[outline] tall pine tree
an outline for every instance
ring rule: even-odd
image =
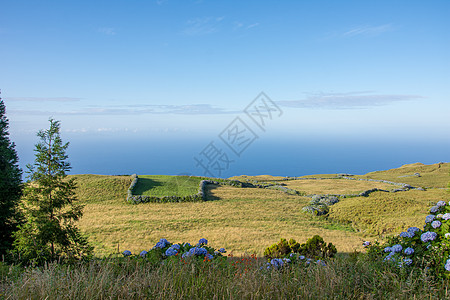
[[[20,226],[20,230],[15,235],[16,239],[14,243],[16,249],[22,260],[27,261],[35,261],[39,263],[62,258],[80,258],[92,252],[92,248],[88,245],[87,241],[81,234],[75,223],[82,215],[83,205],[79,204],[75,195],[76,183],[73,179],[67,179],[66,173],[71,169],[66,153],[69,143],[63,143],[60,136],[60,122],[50,119],[50,129],[39,131],[37,135],[40,139],[39,143],[35,145],[35,161],[33,165],[27,165],[30,180],[24,190],[23,201],[23,209],[26,219],[26,223]]]
[[[3,101],[0,97],[0,254],[5,254],[7,250],[11,248],[13,240],[12,234],[16,231],[19,220],[18,205],[21,194],[21,176],[22,172],[18,166],[18,157],[16,152],[14,143],[10,141],[8,132],[9,126],[5,113],[6,109]]]

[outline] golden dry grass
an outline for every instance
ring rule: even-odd
[[[441,189],[431,189],[426,191],[410,190],[411,191],[393,193],[377,192],[372,193],[367,197],[346,198],[331,207],[329,218],[333,219],[340,222],[350,222],[355,229],[369,235],[384,235],[398,233],[411,226],[423,227],[425,218],[429,213],[429,208],[438,201],[443,200],[448,202],[449,198],[449,191]]]
[[[306,194],[358,194],[363,191],[375,188],[391,190],[399,187],[391,184],[375,182],[353,180],[341,179],[323,179],[321,180],[295,180],[285,181],[286,186],[292,189],[300,191],[306,192]]]
[[[243,188],[237,188],[229,186],[210,186],[207,194],[210,201],[193,203],[152,203],[136,205],[126,204],[125,199],[126,191],[131,181],[129,177],[118,176],[76,175],[79,184],[78,197],[85,203],[84,216],[80,221],[79,226],[89,237],[95,248],[96,254],[105,255],[127,249],[135,253],[149,249],[161,238],[166,238],[172,242],[196,242],[201,237],[207,238],[213,247],[224,247],[238,254],[246,253],[256,253],[261,256],[266,247],[276,242],[281,238],[293,238],[301,242],[318,233],[327,241],[335,243],[339,251],[348,252],[361,248],[361,242],[378,234],[384,235],[397,233],[409,226],[421,227],[431,204],[441,200],[448,200],[449,193],[443,189],[416,190],[394,193],[376,192],[367,197],[346,198],[331,207],[329,220],[310,216],[301,212],[302,208],[309,202],[310,198],[291,195],[275,190]],[[307,180],[283,181],[288,187],[309,193],[332,194],[355,193],[375,187],[390,190],[396,186],[381,183],[340,179],[329,179],[325,180]],[[430,183],[435,177],[440,186],[449,179],[448,173],[444,172],[435,165],[430,166],[415,166],[422,170],[422,181]],[[366,179],[370,176],[393,181],[400,172],[410,173],[416,170],[412,167],[404,167],[403,170],[387,170],[385,178],[382,172],[367,174]],[[281,180],[283,178],[264,175],[247,178],[263,181]],[[445,171],[449,164],[440,165]]]
[[[450,170],[450,163],[440,163],[428,165],[425,165],[421,163],[411,164],[405,165],[399,168],[383,171],[372,172],[361,176],[355,176],[358,178],[385,179],[390,181],[407,183],[413,186],[431,187],[440,188],[446,188],[450,180],[449,174]],[[420,173],[421,177],[414,176],[415,173]]]
[[[118,246],[120,251],[127,249],[134,252],[150,249],[160,238],[166,238],[172,242],[195,242],[202,237],[207,238],[214,247],[224,247],[238,254],[246,253],[255,253],[262,255],[264,248],[276,242],[281,238],[294,238],[299,241],[303,241],[316,234],[323,236],[326,241],[334,242],[340,251],[351,251],[356,248],[360,249],[361,237],[348,231],[332,230],[323,228],[323,223],[308,216],[301,212],[302,208],[310,199],[296,196],[290,196],[278,191],[259,189],[242,189],[226,186],[213,186],[210,192],[210,196],[220,200],[192,203],[169,203],[161,204],[151,203],[143,205],[129,205],[122,202],[110,203],[93,203],[86,206],[84,216],[79,224],[81,229],[89,235],[90,239],[94,244],[96,253],[100,255],[104,255],[115,252]]]

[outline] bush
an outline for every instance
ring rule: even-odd
[[[271,246],[265,249],[264,254],[268,259],[279,258],[284,258],[292,253],[306,256],[307,257],[315,259],[321,259],[330,258],[334,257],[337,252],[336,247],[332,243],[326,244],[323,239],[323,238],[318,235],[316,235],[309,239],[308,239],[306,243],[301,245],[293,239],[287,240],[282,238],[279,243],[271,245]]]
[[[368,252],[371,257],[375,258],[377,257],[386,262],[391,263],[401,268],[421,268],[429,270],[438,277],[450,278],[450,207],[445,201],[439,201],[430,210],[431,214],[426,217],[424,226],[422,230],[416,227],[411,227],[397,236],[389,237],[386,243],[382,246],[377,243],[368,247]]]

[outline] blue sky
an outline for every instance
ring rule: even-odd
[[[160,142],[185,139],[206,142],[216,137],[263,90],[283,112],[282,116],[271,121],[266,131],[257,131],[260,140],[298,141],[329,138],[347,140],[373,139],[383,141],[428,143],[448,139],[450,104],[450,1],[172,1],[18,1],[0,2],[0,86],[7,109],[11,135],[18,145],[19,153],[28,158],[38,130],[47,127],[49,116],[61,120],[64,137],[68,140],[143,138]]]

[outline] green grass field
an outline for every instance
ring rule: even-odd
[[[161,197],[166,196],[186,196],[190,195],[197,194],[199,189],[199,184],[201,180],[199,177],[177,176],[155,175],[139,175],[138,182],[133,191],[133,195],[144,195]]]

